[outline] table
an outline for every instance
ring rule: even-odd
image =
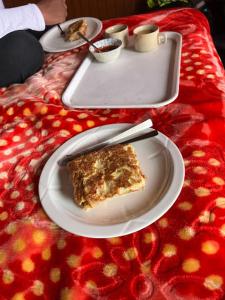
[[[61,104],[61,95],[64,88],[85,55],[86,47],[58,54],[48,54],[42,70],[30,78],[23,84],[0,89],[0,156],[0,224],[1,228],[0,247],[0,299],[8,300],[41,299],[56,300],[119,299],[117,300],[148,299],[160,300],[165,299],[223,299],[225,287],[225,240],[225,156],[224,123],[225,107],[225,80],[223,67],[213,44],[207,20],[199,11],[187,8],[166,10],[147,14],[105,21],[104,26],[123,22],[129,25],[131,32],[136,25],[152,22],[157,23],[161,29],[180,32],[183,36],[183,46],[179,97],[171,104],[158,109],[76,110],[68,110]],[[147,117],[152,118],[155,127],[174,141],[179,148],[184,158],[186,171],[184,186],[179,197],[171,209],[155,223],[136,233],[122,237],[107,239],[93,239],[76,236],[62,230],[49,220],[42,208],[38,196],[38,180],[43,166],[54,150],[71,137],[92,127],[106,124],[126,122],[136,123]]]

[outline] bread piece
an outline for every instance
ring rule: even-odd
[[[95,207],[100,202],[112,197],[138,190],[144,187],[145,183],[145,177],[141,171],[134,149],[130,144],[125,145],[117,145],[84,155],[78,157],[68,163],[68,167],[71,175],[74,193],[74,201],[81,207],[85,209]]]
[[[85,35],[87,31],[88,26],[87,22],[83,19],[78,21],[77,21],[69,25],[66,31],[65,32],[65,40],[68,41],[74,41],[80,39],[79,35],[77,34],[78,30],[81,34]]]

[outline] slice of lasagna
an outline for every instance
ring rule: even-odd
[[[145,177],[140,168],[134,149],[129,143],[125,145],[117,145],[86,154],[78,157],[68,163],[68,167],[71,175],[74,193],[74,201],[81,207],[85,209],[92,208],[102,201],[112,197],[125,194],[143,188],[145,184]]]
[[[65,40],[68,41],[74,41],[80,39],[80,36],[77,34],[78,30],[81,34],[85,35],[87,31],[88,26],[87,22],[83,19],[80,20],[75,22],[69,25],[66,31],[65,32]]]

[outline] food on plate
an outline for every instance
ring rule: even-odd
[[[85,19],[81,19],[69,25],[66,31],[65,32],[65,40],[68,41],[74,41],[80,39],[80,36],[77,34],[78,30],[81,34],[85,35],[87,31],[88,25]]]
[[[112,197],[125,194],[142,189],[145,185],[145,177],[142,172],[133,147],[129,144],[123,145],[119,144],[114,146],[103,149],[86,154],[80,156],[71,161],[67,165],[71,175],[74,193],[74,201],[81,207],[85,209],[92,208],[101,202]]]

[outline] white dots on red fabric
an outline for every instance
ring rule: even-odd
[[[64,116],[66,116],[68,113],[68,111],[64,109],[61,109],[59,113],[59,115]]]
[[[194,65],[198,65],[197,66],[202,64],[202,62],[201,62],[197,61],[199,62],[194,62]]]
[[[214,68],[210,65],[205,65],[204,67],[207,69],[211,69]]]
[[[189,259],[185,259],[182,264],[182,268],[184,272],[188,273],[192,273],[197,272],[200,268],[200,261],[198,259],[192,258],[187,258]]]
[[[76,132],[81,132],[83,130],[81,125],[77,124],[76,124],[74,125],[73,126],[73,130],[78,131]]]
[[[25,205],[25,203],[21,201],[17,203],[15,207],[16,212],[17,211],[20,211],[24,209]]]
[[[4,186],[5,189],[8,190],[13,188],[13,183],[5,183]]]
[[[223,178],[219,177],[213,177],[212,180],[215,184],[221,186],[225,185],[225,182]]]
[[[27,150],[22,153],[22,154],[24,157],[29,156],[30,156],[32,152],[30,151],[32,150]]]
[[[24,172],[22,171],[26,171],[25,170],[23,166],[19,166],[19,165],[15,167],[15,171],[19,173]]]
[[[46,119],[51,120],[55,118],[55,116],[53,115],[48,115],[46,118]]]
[[[186,57],[190,55],[188,52],[185,52],[181,54],[183,55],[181,56]]]
[[[186,64],[187,63],[189,63],[193,60],[189,59],[185,59],[183,62]]]
[[[42,121],[38,121],[40,122],[37,122],[35,126],[37,129],[41,128],[43,124]]]
[[[99,117],[99,120],[104,122],[105,121],[107,120],[107,117]]]
[[[195,54],[191,55],[192,58],[196,58],[199,57],[199,54]]]
[[[30,166],[34,168],[38,166],[37,165],[39,164],[39,161],[36,159],[32,159],[29,164]]]
[[[29,141],[32,143],[34,143],[38,142],[38,138],[34,136],[32,137],[31,137]]]
[[[21,144],[16,147],[19,149],[23,149],[25,146],[25,144]]]
[[[33,203],[37,203],[38,201],[38,200],[37,196],[33,196],[31,199]]]
[[[53,127],[60,127],[61,125],[61,121],[57,120],[58,121],[54,121],[52,124]]]
[[[14,114],[14,110],[13,107],[11,107],[6,111],[7,115],[12,116]]]
[[[42,151],[44,150],[44,145],[40,145],[37,147],[37,151],[41,152]]]
[[[5,139],[0,139],[0,146],[6,146],[8,143]]]
[[[12,128],[6,130],[8,131],[6,132],[11,133],[15,131],[13,128]]]
[[[190,161],[188,160],[184,160],[184,164],[185,166],[189,166],[190,165]]]
[[[24,123],[20,123],[18,126],[21,128],[25,128],[28,127],[28,124]]]
[[[188,211],[192,209],[193,205],[189,202],[187,201],[183,201],[185,202],[182,202],[178,204],[178,208],[184,211]]]
[[[16,157],[12,157],[14,158],[9,159],[9,163],[11,164],[15,164],[17,162],[17,158]]]
[[[8,149],[3,152],[5,156],[6,155],[7,156],[11,154],[12,152],[12,150],[10,149]]]
[[[34,184],[31,184],[27,186],[26,189],[28,191],[32,191],[34,188]]]
[[[21,140],[20,136],[13,136],[12,140],[14,141],[12,142],[19,142]]]
[[[202,187],[201,187],[194,189],[194,192],[196,196],[201,197],[206,197],[210,195],[210,190],[208,188]]]
[[[62,137],[66,137],[70,135],[70,132],[66,130],[60,130],[60,136]]]
[[[190,186],[191,182],[191,180],[189,179],[188,179],[184,180],[184,182],[183,187],[187,187]]]
[[[197,174],[206,174],[207,172],[207,171],[204,167],[200,166],[197,166],[193,168],[193,172]]]
[[[194,68],[190,66],[188,67],[186,67],[185,70],[188,71],[188,72],[193,70]]]
[[[201,150],[196,150],[192,152],[192,155],[195,157],[204,157],[205,156],[205,152]]]
[[[33,130],[30,129],[26,131],[25,134],[27,136],[29,136],[33,134]]]
[[[206,77],[210,79],[214,79],[215,77],[216,76],[212,74],[208,74]]]
[[[86,123],[88,127],[94,127],[95,126],[95,122],[92,120],[88,120]]]
[[[186,77],[188,78],[186,79],[190,80],[194,78],[196,78],[192,75]]]
[[[46,130],[42,130],[41,133],[42,136],[47,136],[48,135],[48,131]]]
[[[29,178],[28,174],[25,174],[21,180],[25,181]]]
[[[206,72],[202,69],[200,69],[195,72],[200,75],[206,74],[204,73]]]
[[[55,142],[55,138],[50,138],[47,142],[47,144],[53,144]]]
[[[20,107],[24,105],[24,102],[23,101],[19,101],[17,104],[18,107]]]
[[[0,179],[6,179],[8,174],[6,173],[8,172],[0,172]]]
[[[75,120],[71,118],[66,118],[66,121],[71,122],[73,122]]]
[[[85,113],[82,113],[78,114],[78,116],[79,119],[84,119],[88,117],[89,116]]]
[[[222,277],[218,275],[213,274],[205,278],[204,282],[204,286],[208,289],[212,291],[221,289],[221,287],[223,284],[223,279]]]
[[[13,191],[10,195],[11,200],[12,199],[15,199],[19,197],[20,194],[19,191]]]

